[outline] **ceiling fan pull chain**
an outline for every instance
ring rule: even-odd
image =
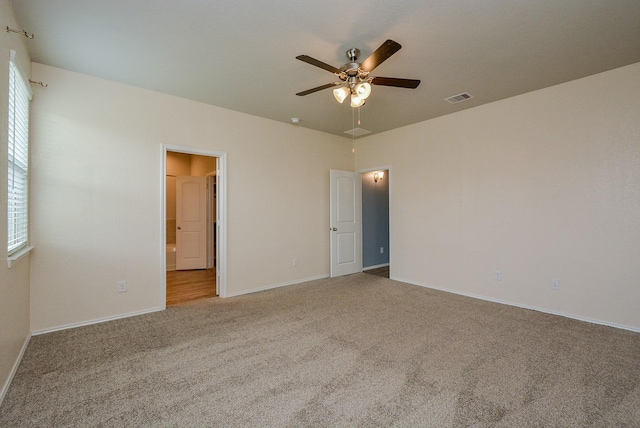
[[[351,109],[352,113],[352,130],[355,130],[355,109],[353,108]],[[355,154],[355,132],[352,132],[352,153]]]

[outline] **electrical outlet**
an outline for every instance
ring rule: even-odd
[[[292,262],[293,266],[296,267],[298,266],[298,259],[296,258],[294,258]]]
[[[500,271],[495,271],[494,274],[494,280],[499,281],[503,280],[502,279],[502,272]]]
[[[559,288],[559,280],[557,279],[552,279],[551,288],[554,290],[558,290]]]
[[[380,254],[383,254],[384,252],[384,247],[380,247]]]
[[[119,293],[126,292],[127,290],[127,281],[125,280],[121,280],[117,282],[118,290]]]

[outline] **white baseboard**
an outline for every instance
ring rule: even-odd
[[[384,263],[382,264],[372,266],[364,267],[363,266],[363,271],[371,270],[381,268],[390,266],[390,263]]]
[[[424,284],[395,277],[391,279],[409,284],[432,289],[482,300],[535,311],[577,320],[594,324],[602,325],[629,331],[640,333],[640,328],[623,325],[601,320],[593,319],[575,315],[529,305],[502,300],[488,297],[435,286],[428,284]]]
[[[31,334],[34,336],[53,332],[85,326],[95,324],[141,315],[161,311],[166,308],[162,307],[160,308],[156,308],[123,314],[115,316],[102,318],[83,322],[69,324],[45,329],[33,331]]]
[[[32,331],[31,335],[35,336],[43,334],[90,325],[141,315],[155,312],[165,310],[165,307],[155,308],[147,310],[140,311],[109,317],[82,322],[63,325],[40,330]],[[314,280],[328,278],[330,274],[326,274],[318,276],[301,279],[294,281],[276,284],[265,286],[243,291],[227,294],[224,296],[219,296],[224,298],[233,297],[276,288],[297,284]]]
[[[327,274],[311,277],[288,282],[271,285],[260,287],[238,292],[228,293],[224,296],[220,296],[225,298],[238,296],[272,289],[277,288],[298,284],[315,280],[328,278],[331,275]]]
[[[31,335],[27,336],[17,357],[13,365],[8,377],[5,382],[0,391],[0,406],[1,406],[10,386],[15,375],[22,360],[27,347],[31,337]]]

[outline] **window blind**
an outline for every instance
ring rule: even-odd
[[[25,246],[28,241],[28,189],[29,147],[28,143],[29,119],[29,106],[31,95],[30,89],[13,58],[10,62],[8,108],[8,246],[8,254],[10,255]]]

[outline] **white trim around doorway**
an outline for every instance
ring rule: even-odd
[[[163,309],[166,309],[166,177],[167,169],[166,160],[168,152],[173,152],[213,157],[217,158],[217,186],[216,201],[217,207],[216,212],[217,216],[216,221],[217,234],[216,245],[216,282],[219,296],[223,298],[227,297],[226,283],[227,263],[227,225],[226,221],[227,215],[227,153],[197,148],[173,145],[163,144],[161,152],[161,205],[162,209],[161,216],[161,227],[162,245],[160,249],[161,257],[160,266],[162,270],[161,278],[163,278],[162,297]]]

